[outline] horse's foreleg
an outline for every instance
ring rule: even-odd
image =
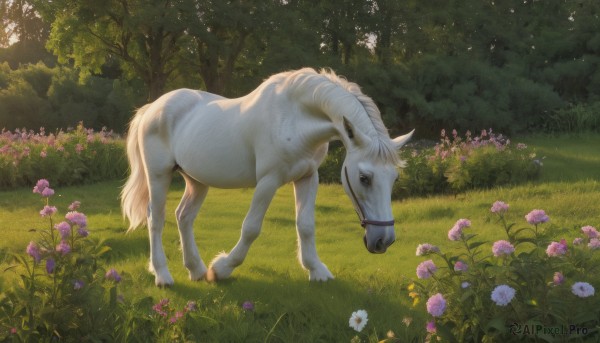
[[[158,177],[150,177],[150,201],[148,211],[148,224],[150,243],[150,264],[149,269],[155,276],[155,284],[158,286],[168,286],[173,285],[174,281],[167,267],[167,262],[162,243],[162,236],[165,219],[165,212],[166,198],[171,177],[171,174]]]
[[[184,174],[183,175],[186,182],[186,188],[184,194],[180,203],[176,210],[176,216],[178,224],[183,255],[184,266],[189,270],[189,276],[192,281],[203,279],[206,275],[207,269],[199,254],[197,246],[195,242],[193,228],[193,223],[202,204],[208,192],[208,186],[202,184],[192,179]]]
[[[251,245],[258,236],[260,232],[265,214],[277,189],[281,185],[274,178],[266,177],[259,181],[255,190],[249,212],[247,214],[242,225],[241,236],[238,242],[229,254],[223,253],[219,254],[211,263],[207,275],[207,280],[212,281],[228,278],[231,274],[235,267],[239,266],[244,260]]]
[[[296,225],[299,245],[298,249],[299,259],[303,267],[309,270],[309,281],[326,281],[333,278],[333,276],[326,266],[321,262],[316,251],[315,234],[315,206],[318,183],[318,174],[315,172],[314,174],[294,182],[294,188],[296,207]]]

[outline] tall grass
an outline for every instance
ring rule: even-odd
[[[174,183],[168,197],[166,225],[163,240],[170,268],[176,283],[171,289],[157,289],[147,269],[149,240],[143,228],[126,235],[126,225],[121,218],[118,199],[121,182],[113,181],[76,187],[57,188],[54,205],[63,209],[74,200],[82,201],[82,210],[88,215],[91,235],[103,238],[112,249],[106,256],[106,262],[124,273],[132,281],[123,287],[126,300],[149,296],[156,300],[167,298],[181,307],[189,300],[196,300],[203,306],[207,319],[202,333],[207,341],[256,341],[289,342],[348,341],[358,334],[347,326],[350,313],[363,308],[369,313],[369,322],[359,338],[372,341],[385,338],[389,329],[405,341],[422,341],[425,336],[423,315],[414,310],[405,286],[415,277],[415,267],[421,260],[415,256],[416,245],[426,241],[443,249],[452,249],[445,234],[458,218],[471,218],[473,231],[489,242],[502,237],[491,215],[486,214],[494,201],[501,200],[511,204],[511,213],[524,215],[534,208],[543,208],[554,224],[565,228],[565,238],[572,239],[582,225],[600,226],[598,205],[600,199],[600,160],[593,144],[600,147],[600,136],[550,138],[533,137],[524,140],[546,158],[540,181],[512,187],[499,187],[481,191],[470,191],[453,196],[434,196],[409,199],[392,203],[396,221],[397,242],[384,255],[370,255],[362,242],[363,233],[350,202],[339,185],[320,185],[317,203],[317,251],[337,279],[323,284],[309,283],[307,273],[300,268],[296,258],[296,234],[294,228],[293,188],[289,184],[280,189],[267,213],[261,235],[252,247],[244,264],[234,271],[231,279],[214,284],[189,281],[182,260],[174,212],[183,190],[181,182]],[[211,190],[195,224],[196,242],[206,263],[219,252],[231,249],[239,237],[241,223],[250,204],[252,190]],[[38,212],[43,205],[30,187],[0,193],[0,214],[3,238],[0,242],[0,250],[22,253],[34,234],[28,231],[42,225],[42,219],[31,214]],[[7,287],[14,279],[14,273],[5,272],[0,287]],[[254,302],[255,310],[250,313],[240,309],[244,301]]]

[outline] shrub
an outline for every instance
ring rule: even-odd
[[[91,129],[85,129],[81,122],[76,129],[47,134],[42,127],[38,133],[24,129],[12,132],[3,130],[0,136],[0,189],[5,189],[29,185],[44,175],[52,175],[51,182],[58,185],[70,185],[119,178],[124,176],[127,169],[124,142],[111,131],[103,129],[99,132],[95,132]]]
[[[412,151],[404,150],[402,156],[408,165],[402,171],[398,182],[394,189],[394,197],[400,197],[408,195],[422,195],[446,192],[460,192],[468,189],[492,187],[498,185],[520,183],[537,178],[541,172],[542,161],[536,158],[536,154],[524,144],[511,145],[510,140],[501,134],[494,134],[490,128],[489,132],[483,129],[480,136],[473,137],[468,130],[463,139],[454,129],[451,137],[442,130],[440,142],[432,148]]]
[[[504,239],[496,241],[489,251],[486,242],[477,239],[477,234],[468,232],[472,222],[466,219],[460,219],[448,233],[448,238],[458,246],[455,253],[445,252],[430,244],[421,244],[417,249],[417,256],[426,256],[431,259],[420,264],[417,268],[417,274],[420,280],[409,284],[409,295],[415,300],[414,304],[431,315],[431,319],[426,328],[429,333],[450,342],[457,341],[502,341],[528,339],[551,341],[565,339],[599,339],[600,302],[592,284],[599,285],[597,252],[600,248],[597,230],[591,226],[580,228],[580,236],[570,244],[565,240],[556,237],[570,231],[546,224],[549,218],[543,210],[533,210],[525,218],[531,226],[517,227],[515,223],[507,223],[508,204],[498,201],[491,208],[492,215],[496,215],[503,229]],[[427,299],[424,309],[420,299]]]

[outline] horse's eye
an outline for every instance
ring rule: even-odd
[[[366,186],[369,186],[371,182],[370,178],[367,175],[363,174],[359,174],[359,179],[362,184]]]

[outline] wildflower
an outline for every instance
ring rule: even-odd
[[[246,311],[253,311],[254,309],[254,304],[250,301],[246,301],[242,304],[242,308]]]
[[[435,321],[432,320],[432,321],[427,322],[426,327],[427,332],[430,333],[436,333],[436,328]]]
[[[583,242],[584,241],[583,238],[579,237],[575,238],[573,241],[573,245],[581,245]]]
[[[46,150],[42,150],[40,153],[40,157],[42,158],[46,158],[47,157],[47,153]]]
[[[395,338],[395,334],[392,330],[388,330],[387,334],[386,332],[386,336],[388,339],[392,339]],[[404,323],[404,320],[403,321]]]
[[[507,212],[509,208],[509,205],[501,201],[497,201],[495,202],[494,202],[490,210],[493,213],[501,214]]]
[[[560,272],[555,272],[553,278],[553,284],[558,286],[564,282],[564,275]]]
[[[43,190],[50,186],[48,180],[44,179],[41,179],[37,181],[36,185],[33,189],[33,193],[35,193],[42,194]]]
[[[29,254],[34,259],[35,263],[39,263],[41,259],[40,251],[39,248],[35,242],[31,241],[27,247],[26,250],[27,254]]]
[[[76,143],[75,150],[78,155],[79,154],[85,149],[83,145],[79,143],[77,145]]]
[[[61,253],[63,256],[67,254],[71,251],[71,247],[69,245],[66,241],[62,240],[56,247],[56,251]]]
[[[595,291],[594,287],[588,283],[586,282],[576,282],[572,287],[572,293],[577,296],[581,298],[589,297],[594,295]]]
[[[491,295],[491,299],[499,306],[506,306],[511,302],[515,295],[516,290],[507,285],[499,285],[492,291]]]
[[[547,246],[546,252],[549,257],[553,257],[565,255],[567,252],[567,247],[566,242],[564,239],[560,241],[562,242],[551,242],[548,247]]]
[[[170,299],[163,299],[158,302],[160,303],[155,304],[152,308],[157,314],[161,316],[166,318],[168,315],[168,314],[163,307],[168,306],[169,300]]]
[[[55,266],[55,260],[52,258],[48,258],[46,261],[46,270],[48,274],[52,274],[54,272]]]
[[[600,240],[597,238],[592,238],[588,244],[588,246],[591,250],[595,250],[600,249]]]
[[[471,284],[468,282],[465,281],[461,283],[461,287],[462,289],[466,289],[466,288],[470,287]]]
[[[70,235],[71,231],[71,227],[67,222],[63,221],[55,225],[54,227],[60,234],[62,239],[66,239]]]
[[[434,273],[437,271],[437,268],[432,260],[428,260],[421,263],[417,266],[416,273],[418,277],[418,278],[423,279],[429,278]]]
[[[57,212],[57,208],[53,206],[49,206],[47,205],[39,212],[42,217],[52,216],[53,214]]]
[[[364,310],[359,310],[357,311],[352,313],[352,314],[349,320],[349,326],[358,332],[361,332],[366,325],[368,321],[368,315],[366,311]]]
[[[54,190],[48,187],[41,192],[42,197],[46,197],[46,198],[51,196],[54,195]]]
[[[435,317],[437,317],[441,316],[444,312],[446,308],[446,301],[441,293],[437,293],[429,298],[426,304],[427,309],[428,313]]]
[[[83,288],[84,284],[84,282],[80,280],[75,280],[74,283],[74,290],[78,290],[82,288]]]
[[[547,222],[549,219],[544,210],[534,209],[525,216],[526,221],[530,224],[535,225]]]
[[[405,326],[408,327],[410,326],[413,320],[413,318],[411,317],[404,317],[402,321]]]
[[[458,260],[454,265],[454,270],[458,272],[464,272],[468,270],[468,265],[462,261]]]
[[[105,275],[105,277],[106,279],[115,281],[117,283],[121,281],[121,277],[115,269],[110,269]]]
[[[523,143],[518,143],[516,147],[517,150],[522,150],[527,149],[527,145]]]
[[[428,243],[423,243],[425,244],[420,244],[417,248],[416,252],[416,256],[423,256],[427,255],[431,253],[436,253],[440,251],[438,247],[435,246]]]
[[[581,228],[581,231],[589,238],[598,238],[599,235],[598,232],[595,227],[591,226],[585,226]]]
[[[17,329],[16,327],[12,327],[10,330],[10,333],[14,335],[15,334],[17,334]]]
[[[68,208],[70,211],[74,211],[78,209],[80,207],[81,203],[79,201],[75,201],[71,203],[68,207]]]
[[[65,217],[68,220],[73,224],[77,225],[80,227],[86,227],[87,225],[87,220],[86,216],[82,213],[75,211],[71,211],[66,214]]]
[[[77,231],[80,236],[83,237],[87,237],[89,235],[89,231],[87,229],[83,228],[79,228]]]
[[[505,240],[499,240],[494,243],[492,249],[494,256],[499,257],[512,254],[515,250],[514,246],[509,242]]]
[[[198,306],[196,302],[194,301],[188,301],[188,302],[185,307],[185,311],[194,312],[198,310]]]
[[[448,238],[453,241],[457,241],[461,239],[462,235],[462,230],[467,227],[471,227],[471,222],[467,219],[459,219],[451,229],[448,233]]]

